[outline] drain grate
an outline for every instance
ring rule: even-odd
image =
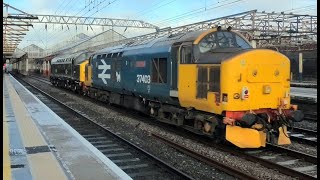
[[[45,152],[50,152],[50,148],[47,146],[36,146],[32,147],[25,147],[27,154],[33,154]]]

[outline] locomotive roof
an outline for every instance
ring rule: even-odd
[[[70,64],[73,62],[71,61],[77,58],[83,54],[88,53],[87,51],[80,51],[82,52],[78,52],[71,54],[67,54],[61,55],[56,57],[51,60],[51,64]]]
[[[180,33],[162,37],[160,37],[153,39],[142,40],[137,42],[131,42],[129,43],[107,48],[95,52],[95,54],[110,53],[114,53],[126,51],[141,49],[147,48],[151,48],[162,47],[161,49],[165,48],[165,49],[169,50],[169,49],[174,43],[179,42],[192,41],[196,39],[199,35],[205,31],[205,30],[201,31],[196,31],[192,32]]]

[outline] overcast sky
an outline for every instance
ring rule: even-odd
[[[139,19],[161,27],[172,27],[215,18],[256,9],[259,11],[273,12],[293,12],[297,14],[303,14],[316,15],[317,11],[317,4],[316,0],[79,0],[4,0],[5,3],[31,14],[49,14],[102,17],[132,19]],[[52,44],[72,36],[79,32],[72,31],[68,32],[57,32],[57,26],[53,33],[51,29],[46,31],[43,25],[35,25],[33,29],[31,28],[24,40],[18,47],[22,48],[30,44],[36,44],[43,48]],[[96,34],[102,31],[102,28],[95,28],[94,32],[88,31],[84,28],[83,32],[90,35]],[[125,36],[131,36],[134,31],[127,30],[125,33],[122,29],[118,29]],[[16,13],[13,11],[8,13]]]

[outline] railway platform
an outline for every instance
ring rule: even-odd
[[[4,174],[3,178],[7,180],[13,179],[17,180],[22,179],[44,179],[48,180],[79,179],[132,179],[109,159],[93,146],[58,116],[10,75],[4,75],[3,90],[3,169]]]
[[[293,99],[305,101],[309,101],[312,102],[317,103],[317,89],[313,88],[308,88],[296,87],[292,87],[290,88],[291,90],[291,98]]]
[[[309,81],[311,82],[292,82],[290,83],[291,87],[295,87],[310,88],[317,88],[317,82],[313,81]]]

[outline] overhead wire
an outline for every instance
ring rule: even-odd
[[[62,10],[69,5],[72,0],[63,7],[62,5],[66,2],[68,1],[64,0],[57,8],[55,12],[54,11],[54,15],[55,15],[61,11],[62,12],[64,11]],[[46,24],[45,23],[46,37],[46,48],[48,43],[48,30],[53,29],[54,31],[54,24],[49,24],[52,26],[50,26]],[[49,32],[49,36],[50,35],[55,32],[51,32],[50,34]],[[60,9],[61,7],[62,9]]]
[[[58,10],[59,12],[59,10],[61,7],[67,0],[62,0],[61,2],[56,9],[56,11],[54,13],[55,15],[57,12]],[[33,37],[36,36],[38,38],[40,38],[38,33],[35,32],[37,31],[33,31],[34,33]],[[48,28],[48,27],[46,24],[45,27],[46,31]],[[35,30],[33,26],[32,28]],[[42,39],[41,42],[43,43]],[[47,45],[47,40],[46,43]],[[47,31],[46,32],[47,34]],[[46,48],[46,45],[45,46]]]
[[[202,12],[203,9],[206,9],[206,7],[201,7],[201,8],[194,9],[192,10],[179,15],[174,16],[166,19],[164,19],[155,23],[156,24],[161,24],[167,21],[171,21],[170,20],[182,18],[182,17],[187,16],[191,14],[192,16],[193,12],[195,12],[199,11],[199,13]],[[211,7],[211,6],[219,4],[219,2],[217,3],[215,3],[208,6],[207,7]],[[231,0],[226,0],[222,2],[230,1]]]
[[[66,0],[63,0],[63,1],[58,7],[54,14],[56,14],[60,7],[65,1],[66,3]]]
[[[288,12],[293,11],[304,9],[307,8],[314,7],[314,5],[309,5],[307,6],[299,7],[285,10],[284,12],[290,11]]]
[[[152,9],[152,6],[157,6],[157,5],[162,3],[163,2],[167,0],[161,1],[163,0],[156,1],[159,2],[153,5],[151,5],[151,7],[145,9],[136,13],[136,16],[132,16],[135,17],[144,12],[145,11]]]
[[[155,25],[159,26],[159,27],[164,24],[166,24],[170,22],[174,22],[179,20],[184,19],[192,15],[194,15],[200,13],[205,12],[218,8],[228,5],[231,5],[241,1],[244,1],[242,0],[235,0],[231,2],[229,2],[231,0],[227,0],[223,1],[218,2],[220,3],[215,3],[208,6],[207,5],[206,11],[204,11],[205,7],[203,7],[196,9],[190,11],[176,16],[174,16],[170,18],[165,19],[155,23]],[[228,2],[229,3],[226,3],[224,2]],[[226,4],[220,4],[223,3],[224,3]],[[216,5],[218,6],[215,6]]]
[[[222,7],[231,5],[235,5],[243,1],[247,1],[245,0],[235,0],[235,1],[225,4],[224,4],[214,7],[207,9],[207,12],[209,9],[209,11],[214,9]],[[186,19],[190,19],[203,15],[202,14],[198,14],[200,15],[193,16],[190,18],[190,17]],[[206,12],[204,11],[204,13],[208,13]]]
[[[142,17],[140,16],[147,14],[148,14],[153,11],[167,5],[172,3],[176,1],[177,0],[171,0],[171,1],[166,3],[154,8],[154,10],[153,8],[151,12],[151,10],[147,11],[144,13],[143,13],[140,15],[134,18]],[[163,0],[162,2],[164,2]]]
[[[69,11],[68,6],[73,0],[70,0],[66,5],[64,8],[63,7],[60,13],[62,14],[65,8],[67,11],[65,12]],[[72,6],[71,4],[70,6]]]
[[[50,35],[49,40],[53,39],[54,38],[58,36],[56,35],[64,34],[67,30],[66,28],[66,30],[62,32],[60,31],[59,31],[55,33]],[[86,17],[90,17],[95,14],[99,11],[112,4],[117,1],[119,0],[112,0],[114,1],[110,2],[103,7],[99,10],[98,10],[90,15]],[[104,2],[107,0],[103,0],[102,2],[101,0],[99,4],[96,5],[99,5]],[[93,30],[91,26],[90,27],[90,28],[94,34],[96,34]],[[91,11],[87,11],[87,12],[81,15],[82,16],[83,16],[87,13]],[[88,26],[87,25],[87,30],[89,30]],[[81,10],[77,13],[78,15]],[[94,1],[89,2],[91,3]],[[93,7],[92,9],[94,9]]]
[[[108,3],[110,4],[107,4],[100,9],[101,10],[112,4],[117,1],[119,0],[114,0],[110,2]],[[98,12],[99,12],[97,8],[97,11],[96,11],[87,17],[91,17]]]

